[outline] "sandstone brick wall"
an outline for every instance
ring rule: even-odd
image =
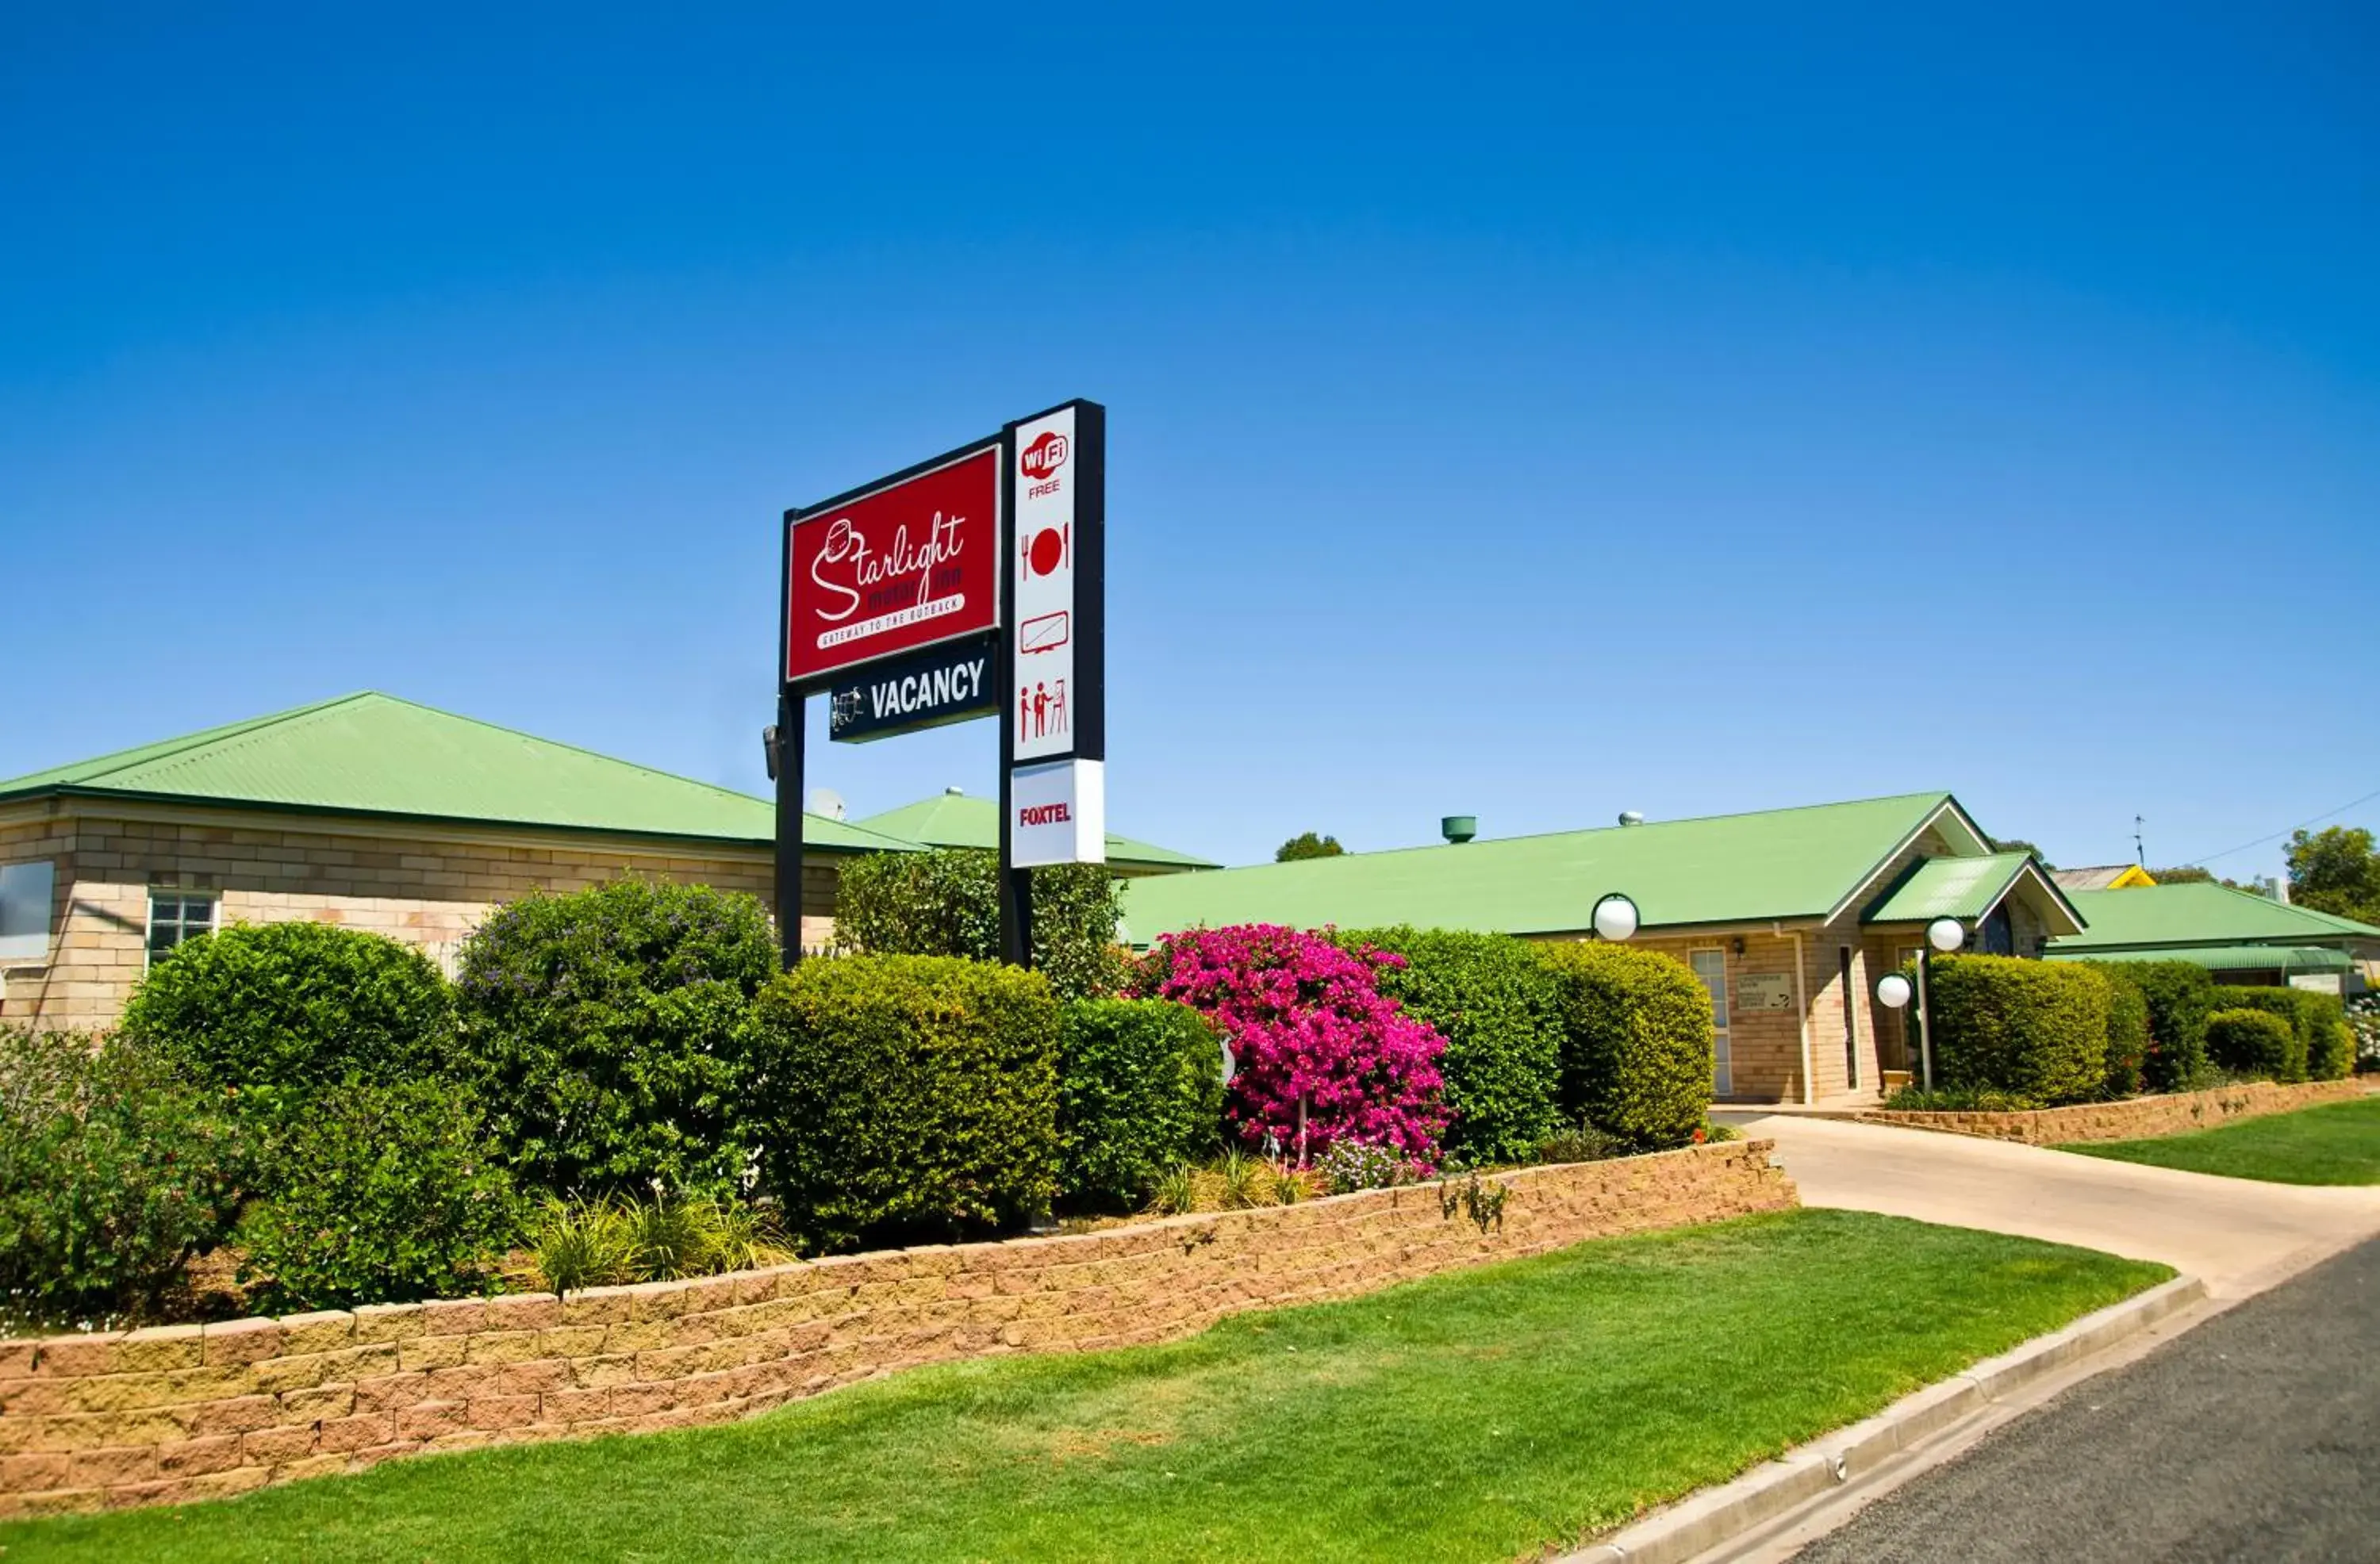
[[[153,888],[213,893],[219,925],[307,919],[370,929],[423,948],[443,964],[492,906],[534,890],[570,891],[631,873],[772,896],[774,850],[539,832],[363,820],[328,820],[300,829],[296,817],[254,811],[171,811],[155,807],[80,806],[51,818],[0,827],[0,863],[46,856],[58,864],[54,949],[48,964],[9,971],[0,1020],[78,1030],[112,1027],[145,968],[148,895]],[[803,939],[813,947],[830,938],[837,874],[835,859],[817,855],[804,865]]]
[[[2191,1094],[2176,1094],[2022,1112],[1921,1112],[1876,1110],[1860,1116],[1869,1121],[2011,1140],[2034,1145],[2145,1138],[2182,1133],[2365,1095],[2370,1089],[2362,1080],[2352,1079],[2285,1085],[2257,1083]]]
[[[1798,1196],[1763,1143],[1742,1141],[1623,1160],[1521,1170],[1495,1177],[1509,1190],[1500,1228],[1483,1231],[1460,1208],[1447,1216],[1435,1185],[1356,1194],[1292,1206],[1183,1217],[1078,1235],[837,1257],[719,1278],[592,1290],[561,1302],[545,1295],[399,1305],[103,1335],[0,1341],[0,1517],[198,1499],[423,1452],[719,1422],[895,1369],[947,1359],[1038,1351],[1086,1350],[1181,1337],[1241,1310],[1342,1297],[1447,1269],[1560,1248],[1587,1239],[1792,1207]]]

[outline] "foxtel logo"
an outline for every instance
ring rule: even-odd
[[[1069,443],[1064,435],[1052,431],[1046,431],[1032,442],[1022,454],[1021,467],[1026,476],[1036,481],[1045,480],[1056,473],[1065,463],[1070,453]]]
[[[1070,823],[1073,818],[1069,804],[1062,803],[1021,806],[1019,812],[1019,822],[1021,827],[1031,827]]]

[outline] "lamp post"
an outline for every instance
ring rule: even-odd
[[[1592,910],[1591,922],[1595,931],[1601,939],[1615,942],[1624,942],[1632,938],[1639,928],[1640,915],[1636,904],[1626,895],[1613,891],[1600,898]]]
[[[1967,934],[1963,924],[1955,917],[1946,916],[1934,919],[1925,928],[1925,941],[1921,950],[1914,992],[1918,1012],[1923,1089],[1930,1093],[1934,1084],[1929,992],[1930,960],[1934,952],[1953,953],[1963,946]],[[1911,982],[1897,972],[1885,975],[1876,985],[1876,999],[1888,1008],[1897,1011],[1908,1005],[1912,996]]]

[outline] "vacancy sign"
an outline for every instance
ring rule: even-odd
[[[1014,723],[1011,760],[1021,763],[1073,755],[1094,759],[1103,758],[1103,667],[1098,648],[1101,624],[1099,548],[1101,460],[1101,410],[1089,405],[1069,405],[1015,427],[1012,441],[1014,517],[1010,552]]]
[[[1105,862],[1105,806],[1103,761],[1075,759],[1015,767],[1010,776],[1009,796],[1012,867],[1022,868],[1066,864]]]
[[[1002,544],[1001,497],[1002,447],[995,443],[956,455],[877,485],[788,515],[784,680],[808,685],[840,671],[998,627]]]

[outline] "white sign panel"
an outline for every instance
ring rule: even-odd
[[[1075,443],[1075,409],[1070,406],[1016,427],[1014,554],[1012,565],[1015,635],[1014,761],[1029,761],[1073,753],[1083,697],[1076,677],[1076,644],[1080,628],[1076,600],[1076,499],[1079,473]]]
[[[1013,867],[1023,868],[1071,863],[1105,863],[1104,766],[1100,761],[1067,760],[1016,768],[1011,775],[1009,831]]]

